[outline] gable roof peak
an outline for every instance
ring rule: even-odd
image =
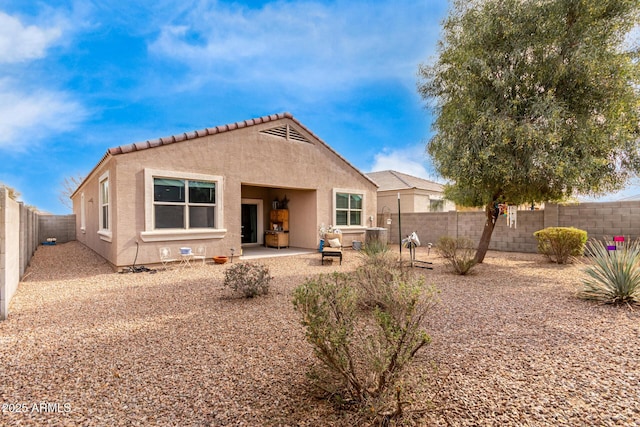
[[[222,133],[233,130],[284,119],[289,119],[305,132],[327,149],[366,180],[377,187],[378,185],[368,176],[353,165],[314,133],[300,122],[289,112],[282,112],[220,126],[164,137],[146,141],[109,148],[104,155],[71,196],[72,198],[95,172],[104,163],[110,158],[114,156],[147,149],[206,136]]]
[[[280,120],[286,118],[295,120],[292,114],[288,112],[284,112],[227,124],[203,129],[155,139],[146,141],[112,147],[107,150],[107,154],[112,155],[126,154],[130,152],[142,150],[198,138],[209,135],[213,135],[226,132],[232,130],[248,127],[263,123]]]
[[[400,172],[393,170],[386,170],[382,171],[371,172],[367,174],[372,180],[378,183],[379,187],[379,191],[392,191],[407,189],[417,189],[440,192],[443,190],[443,185],[436,182]]]

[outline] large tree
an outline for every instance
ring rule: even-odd
[[[476,262],[482,262],[489,246],[497,216],[495,207],[499,203],[515,204],[561,200],[580,194],[597,195],[622,188],[629,178],[640,172],[640,95],[639,50],[624,39],[639,22],[640,6],[638,0],[454,0],[445,22],[437,56],[432,63],[421,65],[419,89],[434,111],[434,135],[428,144],[427,149],[439,174],[450,181],[445,190],[447,197],[463,206],[485,206],[486,222],[476,254]]]

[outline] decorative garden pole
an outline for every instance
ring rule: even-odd
[[[402,241],[401,222],[401,218],[400,199],[400,192],[397,193],[398,207],[398,223],[399,237],[400,257],[401,259],[402,251]]]

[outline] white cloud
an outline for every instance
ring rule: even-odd
[[[33,66],[34,61],[47,58],[49,49],[53,46],[68,43],[62,36],[73,32],[68,20],[63,11],[45,7],[41,15],[28,18],[19,19],[0,11],[0,65],[5,77],[0,79],[0,150],[24,151],[55,134],[75,128],[87,115],[83,106],[72,98],[68,93],[43,86],[40,66]],[[27,19],[38,24],[30,25],[25,23]],[[77,26],[79,21],[75,20]]]
[[[316,91],[341,90],[345,87],[375,79],[398,79],[413,87],[418,63],[427,60],[437,36],[437,13],[429,9],[429,5],[410,1],[382,2],[339,1],[328,4],[316,2],[289,2],[281,1],[267,4],[262,9],[250,9],[220,4],[214,1],[204,1],[178,24],[165,26],[150,47],[152,53],[187,64],[200,76],[223,83],[267,84]],[[426,21],[430,16],[436,25],[429,25]]]
[[[431,167],[428,159],[426,155],[424,145],[415,145],[393,150],[386,150],[375,155],[373,164],[370,170],[372,172],[388,170],[392,170],[408,174],[414,176],[439,182],[442,182],[430,172]]]
[[[577,199],[583,202],[601,202],[624,201],[635,201],[640,200],[640,177],[635,177],[630,180],[624,188],[616,192],[597,197],[587,196],[582,196]]]
[[[633,26],[631,31],[627,34],[623,42],[623,49],[629,49],[638,48],[640,45],[640,24]]]
[[[0,11],[0,63],[17,63],[36,59],[44,57],[47,49],[61,38],[63,32],[61,27],[44,28],[31,25],[25,26],[21,21],[14,17]]]
[[[42,90],[28,93],[14,88],[11,81],[5,79],[0,81],[0,149],[7,148],[19,151],[26,149],[24,141],[31,141],[35,142],[52,133],[57,133],[72,129],[88,115],[80,104],[74,101],[65,93],[46,90]]]

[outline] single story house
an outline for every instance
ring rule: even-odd
[[[366,173],[368,177],[378,185],[377,198],[377,205],[378,221],[385,220],[384,216],[393,213],[397,213],[398,207],[398,193],[400,197],[400,208],[402,213],[437,212],[456,210],[455,204],[444,198],[443,185],[435,182],[392,170]]]
[[[108,149],[103,157],[71,196],[77,224],[77,239],[117,267],[160,263],[160,250],[169,246],[176,257],[180,247],[206,247],[206,257],[239,254],[242,245],[264,245],[266,232],[273,227],[286,235],[286,240],[277,244],[310,249],[318,247],[320,225],[336,225],[343,231],[344,246],[364,238],[366,228],[375,225],[377,185],[353,166],[289,113],[283,113]],[[275,216],[271,210],[286,207],[286,217]]]

